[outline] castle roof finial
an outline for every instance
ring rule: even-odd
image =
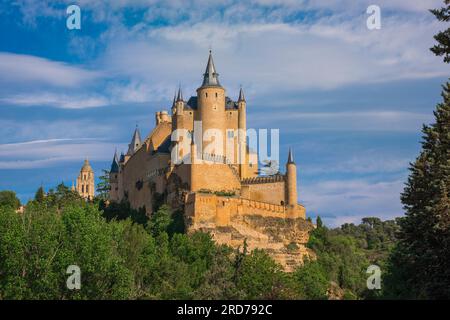
[[[202,86],[221,86],[218,79],[219,74],[216,71],[216,69],[213,61],[212,52],[213,51],[209,50],[209,56],[205,72],[203,76],[204,76]]]
[[[292,148],[289,148],[288,160],[288,164],[292,163],[293,164],[294,164],[294,160],[293,155]]]
[[[240,89],[239,95],[238,102],[242,101],[245,102],[245,97],[243,91],[242,86],[241,84]]]

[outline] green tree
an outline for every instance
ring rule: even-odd
[[[445,30],[440,32],[433,37],[439,43],[432,47],[431,51],[438,56],[444,56],[444,62],[449,63],[450,61],[450,27]],[[430,10],[436,17],[440,21],[446,22],[450,21],[450,0],[444,0],[445,6],[439,9]]]
[[[273,299],[280,298],[281,294],[280,291],[283,290],[283,283],[284,281],[281,268],[267,253],[262,250],[254,250],[243,258],[240,272],[236,283],[238,290],[242,290],[245,294],[245,299]]]
[[[450,85],[448,81],[443,87],[443,102],[438,104],[434,112],[435,123],[423,127],[422,151],[416,160],[410,167],[410,174],[401,198],[405,211],[405,217],[399,220],[400,230],[398,235],[399,241],[389,260],[388,271],[384,279],[386,296],[409,298],[431,298],[450,299],[450,293],[450,239],[450,214],[449,210],[450,170]],[[444,55],[444,62],[449,63],[450,43],[449,39],[450,27],[443,32],[438,33],[435,38],[439,43],[430,50],[438,56]],[[446,22],[450,21],[450,0],[445,0],[446,8],[431,10],[438,20]]]
[[[45,198],[45,193],[43,188],[41,185],[41,188],[40,186],[36,192],[35,197],[35,201],[40,202],[38,203],[43,203]]]
[[[327,299],[327,295],[326,295],[329,284],[328,277],[320,262],[314,261],[305,261],[304,265],[297,268],[293,275],[295,280],[296,285],[299,295],[303,299]]]
[[[14,209],[18,209],[21,205],[20,201],[17,197],[15,192],[13,191],[5,190],[7,191],[0,191],[0,206],[8,206]]]
[[[97,185],[96,189],[97,193],[97,197],[101,199],[101,200],[105,200],[109,199],[109,193],[111,188],[109,180],[109,171],[104,169],[102,170],[102,174],[103,175],[99,176],[99,182]]]
[[[317,228],[321,228],[323,227],[323,223],[321,218],[319,217],[321,216],[317,216],[316,220],[316,224]]]

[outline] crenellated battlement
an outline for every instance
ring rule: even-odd
[[[256,184],[269,183],[280,182],[284,182],[286,178],[285,177],[284,175],[278,174],[274,174],[276,175],[268,176],[262,176],[247,178],[241,180],[241,184],[243,185]]]

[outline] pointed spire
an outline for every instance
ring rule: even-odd
[[[202,86],[221,86],[218,79],[218,75],[219,75],[216,71],[215,65],[214,64],[211,49],[209,52],[209,56],[208,61],[204,75],[203,74],[204,77]]]
[[[242,101],[245,102],[245,98],[242,87],[241,85],[239,95],[238,102]]]
[[[119,166],[117,153],[117,149],[116,148],[113,159],[111,166],[110,173],[115,173],[119,172]]]
[[[127,154],[128,155],[133,155],[141,145],[141,139],[140,132],[137,124],[135,129],[130,145],[129,143],[129,148]]]
[[[175,90],[173,99],[173,103],[172,106],[174,106],[176,101],[177,95],[177,91]]]
[[[181,88],[181,84],[179,87],[179,88],[176,101],[178,102],[179,101],[183,101],[183,97]]]
[[[292,150],[293,149],[289,148],[288,160],[288,164],[294,164],[294,160]]]

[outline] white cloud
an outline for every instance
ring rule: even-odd
[[[370,216],[379,217],[384,219],[397,217],[403,215],[403,210],[400,201],[400,195],[403,190],[404,181],[400,180],[391,181],[371,182],[363,180],[332,180],[305,185],[300,185],[299,197],[301,202],[306,206],[307,210],[315,216],[319,215],[325,219],[327,223],[333,226],[339,225],[345,222],[354,222],[361,218]]]
[[[10,144],[0,144],[0,153],[1,157],[0,164],[0,169],[23,169],[40,168],[65,165],[64,163],[76,161],[80,162],[87,158],[94,161],[105,161],[111,159],[116,146],[125,147],[124,145],[112,143],[94,139],[85,139],[54,139],[30,141]]]
[[[379,131],[390,132],[394,131],[405,132],[418,132],[421,128],[422,124],[430,122],[433,118],[432,114],[426,114],[410,112],[396,111],[390,111],[340,112],[308,112],[310,113],[291,111],[280,111],[268,118],[266,114],[260,113],[255,114],[249,119],[254,126],[275,126],[282,120],[284,125],[291,122],[302,123],[302,126],[285,126],[283,131],[296,132],[300,131],[323,130],[366,131]]]
[[[17,83],[21,85],[27,84],[46,85],[57,87],[66,87],[70,88],[88,84],[97,79],[102,75],[97,71],[92,71],[62,62],[54,61],[35,56],[0,52],[0,82],[9,83]]]
[[[0,98],[0,103],[17,105],[20,106],[49,106],[61,108],[74,109],[79,109],[105,106],[110,103],[109,99],[101,96],[84,96],[61,94],[48,92],[46,93],[26,93]]]

